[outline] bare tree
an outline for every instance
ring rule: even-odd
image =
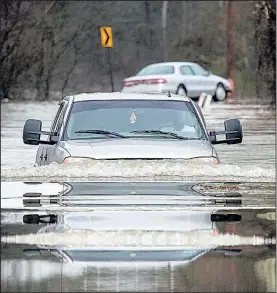
[[[256,17],[256,29],[255,38],[256,44],[255,48],[257,61],[256,68],[256,91],[259,99],[264,99],[269,96],[272,100],[272,104],[275,104],[276,98],[276,30],[276,0],[272,1],[256,1],[255,8],[254,12]]]
[[[9,1],[1,1],[1,21],[0,50],[0,71],[1,77],[0,82],[1,98],[10,98],[11,89],[19,82],[20,77],[36,64],[38,60],[38,52],[36,48],[36,45],[28,35],[27,28],[32,29],[36,24],[30,19],[30,11],[34,4],[32,3],[24,3],[21,1],[7,2]]]
[[[42,38],[40,42],[40,46],[41,50],[40,55],[40,64],[37,68],[37,79],[36,83],[38,92],[38,100],[48,100],[50,97],[50,92],[51,86],[55,83],[55,79],[58,74],[61,86],[60,88],[63,95],[65,89],[68,84],[71,75],[75,69],[79,61],[82,59],[80,55],[84,52],[83,44],[91,27],[95,24],[88,18],[74,26],[72,23],[75,20],[70,18],[66,9],[71,4],[66,2],[57,11],[48,13],[48,17],[44,19]],[[58,14],[61,19],[67,19],[67,21],[63,21],[53,26],[54,21],[53,19]],[[67,61],[67,65],[62,65],[61,61],[65,57]],[[71,63],[66,56],[70,56],[73,56]]]
[[[199,1],[169,1],[167,9],[164,1],[34,1],[1,1],[0,72],[1,76],[0,85],[3,97],[10,97],[15,90],[32,89],[37,93],[37,100],[46,100],[52,98],[52,92],[72,92],[103,90],[109,89],[108,67],[105,48],[102,48],[97,26],[112,26],[114,45],[111,49],[111,59],[115,80],[115,88],[119,90],[125,77],[135,74],[139,69],[148,64],[163,61],[165,55],[168,61],[187,60],[197,62],[219,75],[226,76],[226,50],[224,1],[211,2]],[[275,36],[275,0],[269,1],[236,1],[236,58],[235,67],[237,72],[236,85],[238,96],[242,93],[246,96],[275,96],[275,79],[276,75],[275,64],[276,45]],[[167,12],[165,30],[161,29],[162,11]],[[163,49],[163,35],[166,31],[166,55]],[[268,88],[271,93],[265,93]],[[254,9],[255,4],[259,5]]]

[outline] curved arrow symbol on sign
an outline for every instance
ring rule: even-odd
[[[109,36],[106,30],[106,29],[103,30],[105,31],[107,38],[105,44],[106,45],[107,45],[109,40]]]

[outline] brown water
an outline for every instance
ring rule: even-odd
[[[240,118],[244,132],[244,139],[242,144],[230,146],[226,145],[216,146],[222,165],[216,169],[194,167],[190,170],[184,170],[179,164],[136,166],[125,166],[118,172],[118,166],[106,165],[102,162],[85,170],[75,166],[70,169],[62,169],[55,165],[40,169],[32,167],[37,147],[24,145],[22,141],[22,129],[26,119],[35,118],[43,120],[43,129],[49,127],[57,107],[56,103],[1,104],[1,174],[5,181],[19,180],[20,182],[1,182],[1,236],[17,235],[17,244],[1,242],[1,291],[6,292],[85,292],[100,291],[137,292],[276,292],[276,246],[270,242],[276,236],[275,197],[275,114],[254,105],[236,105],[214,104],[204,112],[209,130],[221,130],[225,119]],[[57,238],[48,239],[48,246],[40,244],[48,229],[61,233],[65,230],[74,230],[75,223],[80,229],[89,230],[98,223],[108,224],[107,218],[117,212],[119,216],[110,228],[116,230],[116,225],[146,229],[154,228],[160,224],[156,216],[160,213],[164,213],[164,230],[182,230],[191,247],[185,246],[177,251],[168,251],[167,240],[154,233],[163,246],[158,253],[148,248],[148,252],[144,253],[135,248],[125,249],[116,254],[104,249],[105,253],[91,251],[85,254],[85,247],[79,247],[79,257],[84,256],[84,261],[78,261],[74,258],[68,258],[68,242],[83,243],[84,239],[83,235],[67,234],[62,245],[57,243]],[[29,185],[22,182],[35,179],[48,182],[54,178],[56,182],[62,177],[66,182],[69,174],[74,179],[80,179],[85,174],[88,178],[117,176],[118,180],[128,181],[135,170],[139,181],[157,172],[166,175],[170,175],[172,180],[179,180],[178,172],[188,177],[188,171],[192,172],[197,183],[187,181],[176,183],[111,183],[106,187],[99,187],[99,183],[74,183],[74,188],[62,197],[60,193],[65,188],[56,183],[48,183]],[[239,215],[242,219],[234,221],[211,221],[211,214]],[[35,221],[36,217],[52,213],[58,219],[51,224]],[[219,183],[201,183],[206,174],[208,179]],[[31,217],[33,224],[24,222],[23,215]],[[28,233],[38,236],[32,244]],[[218,232],[207,237],[209,230]],[[229,185],[228,180],[240,181]],[[25,239],[23,244],[18,240],[21,236]],[[131,215],[126,219],[122,216],[127,214]],[[207,239],[214,243],[209,246]],[[129,229],[125,235],[131,235]],[[95,238],[95,246],[99,239]]]
[[[83,292],[100,291],[199,292],[275,292],[276,285],[275,278],[276,246],[275,183],[195,183],[191,182],[141,183],[95,183],[70,183],[72,188],[66,188],[69,183],[39,183],[35,184],[4,182],[1,194],[1,246],[1,290],[5,292]]]
[[[148,252],[148,260],[140,261],[136,260],[138,253],[133,250],[124,253],[130,256],[128,260],[117,259],[76,262],[69,261],[61,255],[62,247],[50,250],[30,251],[30,249],[38,249],[37,245],[3,245],[1,253],[1,291],[6,292],[70,292],[115,291],[122,292],[126,291],[131,292],[244,292],[276,292],[276,271],[275,267],[276,261],[276,245],[262,245],[230,246],[227,240],[226,246],[219,246],[209,250],[205,250],[195,258],[188,261],[180,259],[171,261],[167,260],[159,261],[151,259],[151,252]],[[275,234],[275,221],[258,218],[257,214],[265,215],[276,210],[269,211],[262,210],[256,211],[247,210],[242,213],[238,210],[232,210],[247,218],[240,223],[220,223],[216,226],[222,235],[227,232],[239,235],[253,234],[266,236]],[[36,232],[35,224],[26,230],[26,225],[6,225],[1,229],[10,233],[25,233]],[[185,256],[188,252],[185,247],[178,255]]]
[[[256,179],[270,181],[275,181],[275,114],[265,110],[260,106],[254,105],[233,105],[213,103],[210,108],[203,111],[206,119],[208,130],[224,130],[224,119],[236,118],[240,119],[244,133],[243,143],[236,145],[215,145],[221,161],[221,165],[211,168],[210,166],[204,167],[198,165],[186,167],[184,163],[167,161],[150,164],[144,162],[133,164],[129,162],[108,162],[98,161],[82,168],[78,165],[69,167],[53,165],[38,169],[33,167],[37,146],[24,145],[22,139],[22,131],[25,120],[29,118],[35,118],[43,120],[43,129],[48,129],[57,107],[57,102],[49,103],[3,104],[1,108],[1,170],[2,180],[54,180],[66,180],[66,178],[91,180],[100,176],[108,178],[129,178],[133,176],[143,178],[147,177],[168,176],[169,180],[178,179],[179,175],[184,178],[193,176],[193,180],[202,179],[206,176],[216,180],[236,180],[238,176],[246,180]]]

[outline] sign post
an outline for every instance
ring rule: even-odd
[[[108,48],[107,49],[107,60],[109,67],[109,71],[111,86],[111,91],[114,92],[113,75],[112,68],[111,57],[110,48],[114,47],[113,46],[112,29],[111,27],[106,27],[102,26],[104,27],[100,27],[101,41],[102,47]]]

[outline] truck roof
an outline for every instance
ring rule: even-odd
[[[98,93],[84,93],[73,95],[72,95],[74,103],[75,102],[85,101],[98,100],[124,100],[122,99],[129,100],[155,100],[171,101],[173,100],[178,101],[182,101],[191,102],[190,98],[174,94],[170,94],[171,96],[170,98],[166,93],[162,94],[154,93],[149,94],[143,93],[123,93],[119,92],[107,93],[102,93],[96,92]]]

